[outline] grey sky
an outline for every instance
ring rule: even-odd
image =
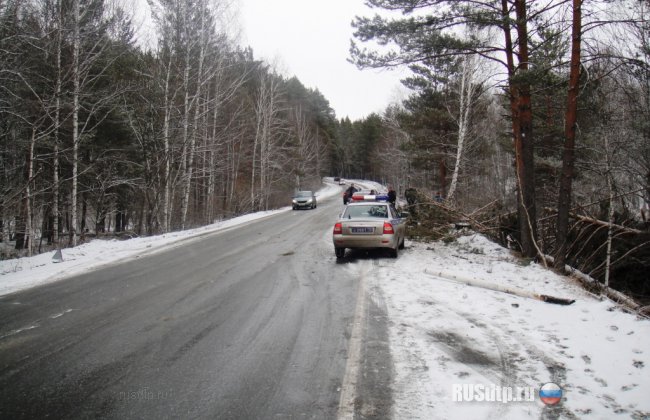
[[[288,76],[296,75],[305,86],[318,89],[329,101],[338,118],[349,116],[352,120],[362,118],[373,112],[381,112],[391,103],[401,98],[400,94],[404,91],[399,82],[406,72],[369,70],[360,71],[353,65],[346,61],[353,30],[350,24],[355,15],[373,15],[374,11],[365,6],[363,0],[239,0],[240,16],[243,32],[242,44],[252,46],[256,58],[263,58],[272,63],[277,63],[279,71]]]

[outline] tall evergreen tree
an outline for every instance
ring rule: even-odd
[[[396,45],[397,49],[379,51],[359,48],[353,41],[350,51],[353,61],[360,67],[387,67],[401,65],[416,65],[435,66],[444,58],[467,54],[483,56],[502,64],[508,76],[507,89],[509,95],[513,137],[515,146],[521,245],[523,253],[529,257],[538,254],[536,242],[537,229],[536,224],[534,169],[534,150],[529,69],[529,15],[541,6],[532,1],[518,0],[453,1],[435,0],[368,0],[369,6],[390,10],[400,10],[407,16],[400,19],[389,19],[377,15],[373,18],[357,17],[353,25],[356,29],[355,37],[362,42],[374,41],[381,45]],[[501,42],[489,37],[459,36],[455,29],[469,26],[479,29],[492,28],[502,32]]]

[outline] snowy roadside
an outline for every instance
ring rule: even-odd
[[[409,242],[397,261],[380,260],[375,278],[367,287],[379,289],[388,312],[390,344],[394,365],[394,418],[422,419],[441,418],[602,418],[650,418],[650,322],[623,312],[610,301],[597,299],[569,280],[535,264],[524,265],[507,250],[479,235],[469,235],[448,244],[437,242],[426,244]],[[504,286],[521,288],[531,292],[576,300],[571,306],[563,306],[452,282],[431,274],[441,271],[462,277],[477,279]],[[505,403],[499,402],[457,401],[459,388],[471,394],[477,385],[490,389],[510,386],[514,391],[535,388],[534,401]],[[550,382],[558,384],[563,390],[562,404],[545,406],[536,395],[541,385]]]
[[[390,344],[394,365],[394,419],[467,418],[593,418],[604,419],[623,418],[650,419],[650,322],[623,311],[613,302],[593,296],[573,281],[536,264],[524,263],[504,248],[480,235],[472,234],[447,244],[440,241],[428,244],[409,242],[397,261],[378,259],[376,275],[368,285],[370,296],[380,295],[388,312]],[[505,288],[575,300],[571,306],[563,306],[454,282],[436,275],[442,272],[447,277],[471,279]],[[514,392],[534,389],[534,401],[508,402],[466,401],[468,395],[459,395],[459,389],[478,398],[496,398],[498,387],[508,387]],[[561,404],[548,406],[541,402],[538,393],[541,386],[550,382],[558,384],[564,393]],[[385,189],[381,184],[359,180],[354,182],[364,188]],[[481,386],[494,393],[481,393]]]
[[[34,256],[0,261],[0,296],[12,293],[45,284],[78,274],[94,270],[101,266],[136,258],[180,245],[197,238],[283,212],[291,211],[291,205],[280,209],[249,214],[226,220],[221,221],[195,229],[173,232],[161,235],[120,240],[115,239],[107,240],[96,239],[73,248],[66,248],[62,250],[63,262],[53,263],[54,251]],[[317,198],[323,199],[340,194],[342,188],[327,178],[324,187],[317,192]]]

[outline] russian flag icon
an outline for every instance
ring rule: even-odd
[[[539,396],[542,402],[547,405],[554,405],[560,402],[563,393],[561,387],[554,383],[546,383],[541,387],[539,392]]]

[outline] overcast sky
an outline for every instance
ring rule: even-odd
[[[263,58],[272,63],[277,63],[280,71],[287,76],[296,76],[306,87],[318,89],[330,103],[339,119],[348,116],[353,120],[362,118],[373,112],[381,112],[390,104],[403,97],[404,89],[398,81],[407,73],[384,70],[359,70],[347,61],[353,30],[350,25],[355,15],[370,16],[375,13],[365,6],[363,0],[239,0],[240,9],[239,13],[243,31],[242,44],[252,46],[256,58]]]

